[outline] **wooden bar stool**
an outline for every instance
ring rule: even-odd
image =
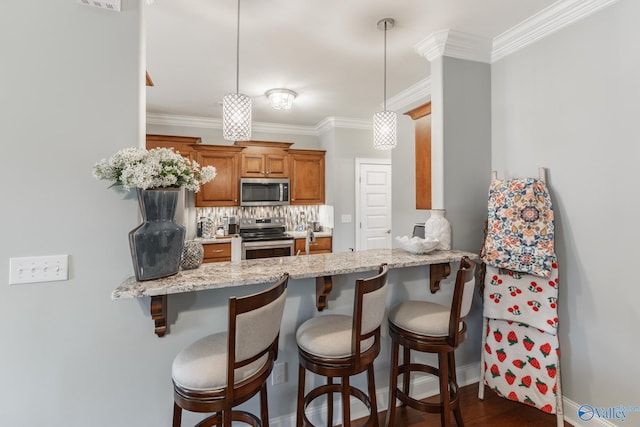
[[[455,350],[466,337],[466,325],[463,320],[469,312],[471,306],[475,281],[474,275],[476,264],[468,258],[463,256],[456,278],[451,307],[425,301],[405,301],[391,309],[388,316],[389,328],[392,344],[389,404],[385,423],[387,427],[393,427],[396,409],[396,399],[412,408],[425,412],[441,414],[441,425],[449,427],[451,410],[459,427],[464,425],[458,401],[458,388],[455,367]],[[440,403],[435,403],[416,400],[409,395],[411,372],[420,372],[439,376],[440,392]],[[438,368],[424,364],[410,363],[410,350],[438,354]],[[403,347],[403,363],[399,365],[399,346]],[[403,374],[403,385],[402,390],[398,388],[398,377]]]
[[[193,343],[181,351],[174,360],[172,368],[172,376],[174,387],[174,404],[173,427],[180,427],[181,423],[182,409],[194,412],[215,412],[196,425],[200,427],[218,425],[230,427],[233,421],[240,421],[255,427],[268,426],[268,412],[266,382],[278,353],[278,343],[281,321],[285,304],[287,283],[289,275],[285,273],[274,286],[265,291],[239,298],[233,297],[229,299],[229,331],[207,336]],[[261,412],[259,420],[255,415],[240,411],[232,411],[234,407],[248,400],[259,392]]]
[[[357,279],[354,300],[353,315],[322,315],[308,320],[299,327],[296,334],[299,358],[299,377],[297,411],[297,426],[312,425],[305,413],[307,406],[319,396],[327,395],[328,404],[328,425],[333,425],[333,393],[340,393],[342,397],[343,413],[342,427],[350,427],[350,395],[365,403],[370,412],[366,425],[378,425],[376,394],[373,363],[380,351],[380,326],[385,312],[388,268],[384,263],[376,276],[366,279]],[[319,375],[327,377],[327,384],[319,386],[305,395],[305,376],[307,370]],[[368,396],[362,391],[350,385],[349,378],[367,370]],[[333,383],[333,378],[341,378],[339,385]]]

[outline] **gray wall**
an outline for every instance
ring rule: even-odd
[[[483,235],[483,223],[487,216],[486,210],[488,189],[490,181],[491,144],[491,70],[488,64],[446,57],[443,62],[444,130],[443,163],[444,177],[443,190],[446,215],[452,225],[452,247],[479,253]]]
[[[372,130],[365,130],[337,128],[333,131],[333,139],[327,148],[330,160],[327,164],[326,173],[330,180],[332,199],[326,203],[334,205],[334,223],[333,248],[334,252],[346,252],[355,247],[355,227],[358,222],[355,210],[356,205],[355,200],[355,158],[389,158],[391,154],[389,151],[374,150],[373,145],[373,137]],[[345,214],[351,215],[352,223],[341,223],[341,216]]]
[[[638,53],[640,1],[623,0],[494,64],[492,68],[492,125],[493,131],[492,164],[501,176],[537,176],[537,167],[548,167],[548,182],[555,208],[557,253],[559,261],[560,283],[559,324],[562,370],[563,395],[579,405],[585,403],[600,407],[637,402],[640,371],[637,367],[639,310],[640,290],[635,272],[640,234],[636,219],[640,208],[636,173],[640,157],[637,124],[640,113],[640,84],[640,57]],[[640,414],[631,414],[626,423],[639,423]]]
[[[85,6],[73,1],[3,2],[0,18],[0,50],[3,56],[0,83],[0,127],[2,131],[3,163],[0,174],[6,196],[2,205],[3,234],[0,249],[0,334],[3,338],[0,360],[3,383],[0,399],[0,426],[64,425],[69,426],[137,426],[166,424],[171,395],[168,376],[172,356],[163,341],[153,337],[143,302],[120,303],[109,300],[115,285],[132,272],[126,233],[138,224],[137,200],[107,188],[109,183],[91,178],[92,164],[123,147],[139,145],[139,114],[145,100],[139,94],[145,69],[140,65],[140,16],[138,1],[123,1],[123,12],[117,13]],[[70,254],[70,281],[8,286],[9,258],[13,257]]]

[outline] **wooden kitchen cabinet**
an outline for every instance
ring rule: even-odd
[[[410,111],[404,114],[411,116],[415,123],[415,153],[416,187],[416,209],[426,209],[428,210],[432,208],[432,185],[431,154],[431,103],[429,102]]]
[[[234,206],[239,206],[239,175],[238,177],[240,153],[243,147],[229,146],[200,145],[195,152],[196,160],[202,167],[207,166],[214,166],[216,169],[216,177],[211,181],[201,186],[200,190],[196,195],[196,207],[203,207]]]
[[[173,148],[174,150],[190,160],[195,160],[195,144],[201,144],[201,138],[197,137],[171,136],[164,135],[146,134],[146,149],[161,148]]]
[[[234,144],[244,148],[241,154],[241,167],[240,176],[254,178],[287,178],[289,175],[289,159],[288,150],[292,143],[269,142],[263,141],[242,141]]]
[[[304,205],[325,204],[325,151],[319,150],[289,150],[289,158],[291,163],[290,170],[290,186],[291,198],[290,203],[293,205]]]
[[[203,263],[222,262],[227,261],[231,261],[231,243],[213,243],[209,244],[203,244],[204,252]]]
[[[332,253],[332,237],[317,237],[315,242],[310,242],[309,247],[309,254]],[[296,253],[305,254],[306,239],[302,238],[297,238],[299,239],[295,239],[295,247],[294,252]]]

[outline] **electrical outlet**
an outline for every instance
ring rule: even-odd
[[[286,361],[282,363],[278,363],[274,365],[272,372],[272,385],[275,385],[285,383],[287,380],[287,372],[286,368],[287,366]]]
[[[30,257],[10,258],[10,270],[9,285],[17,284],[68,280],[68,255],[57,255],[53,256]]]

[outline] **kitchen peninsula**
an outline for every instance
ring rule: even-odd
[[[429,265],[430,271],[429,278],[431,292],[435,293],[439,288],[439,282],[451,273],[450,262],[457,262],[464,256],[474,259],[478,258],[477,254],[460,250],[436,251],[422,255],[413,254],[400,249],[375,249],[372,250],[258,259],[204,264],[197,269],[181,271],[177,274],[166,278],[139,282],[132,276],[125,280],[112,293],[112,300],[146,297],[151,297],[151,316],[155,323],[155,333],[160,337],[166,333],[166,316],[167,296],[171,294],[275,282],[283,273],[288,272],[291,280],[310,278],[316,278],[316,307],[320,311],[326,307],[326,300],[332,288],[332,276],[376,270],[383,263],[387,263],[390,269]]]

